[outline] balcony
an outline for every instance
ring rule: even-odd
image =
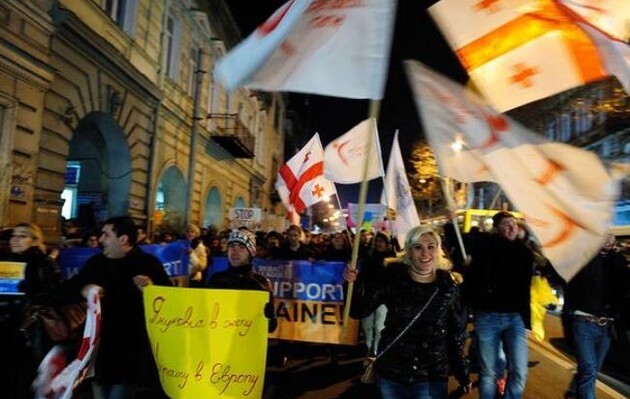
[[[235,158],[246,158],[250,159],[254,158],[254,151],[255,139],[248,128],[240,121],[237,114],[207,114],[211,128],[210,138]]]

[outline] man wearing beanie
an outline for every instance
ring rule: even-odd
[[[256,242],[255,235],[247,229],[234,230],[230,233],[227,244],[227,254],[229,269],[213,274],[208,282],[207,288],[220,289],[252,290],[269,291],[269,300],[264,309],[265,315],[269,320],[269,326],[268,331],[273,332],[277,327],[277,321],[275,314],[273,303],[273,295],[270,281],[262,275],[253,271],[252,261],[256,254]]]

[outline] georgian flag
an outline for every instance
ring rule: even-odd
[[[330,196],[336,193],[334,185],[323,176],[323,151],[319,135],[316,133],[302,149],[280,168],[275,186],[280,196],[285,207],[289,213],[294,212],[299,214],[309,206],[321,201]]]
[[[602,41],[595,41],[579,22],[565,4],[596,3],[608,11],[609,26],[618,26],[630,16],[630,2],[625,0],[572,1],[568,0],[502,0],[490,1],[442,0],[429,8],[429,12],[466,69],[470,77],[486,99],[497,109],[503,112],[575,87],[604,78],[612,73],[619,77],[603,53],[610,53],[609,47],[614,34]],[[626,63],[626,77],[630,63],[616,54],[614,64]]]
[[[463,182],[490,181],[497,183],[523,215],[542,245],[543,252],[563,278],[568,281],[600,250],[614,213],[614,206],[618,193],[618,183],[610,177],[596,154],[567,144],[551,142],[497,112],[474,93],[438,74],[417,61],[406,61],[407,72],[427,138],[435,154],[441,174]]]
[[[230,91],[240,86],[267,91],[290,91],[359,99],[382,99],[388,66],[396,4],[395,0],[332,1],[320,0],[290,0],[280,8],[265,22],[217,63],[213,76]]]
[[[53,347],[45,357],[38,368],[38,374],[32,386],[36,399],[70,399],[74,391],[83,380],[94,376],[94,362],[100,338],[101,324],[101,318],[100,287],[94,286],[89,291],[87,297],[87,312],[83,337],[77,356],[74,360],[70,361],[66,356],[65,349],[60,344]]]

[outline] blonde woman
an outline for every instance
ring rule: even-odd
[[[8,389],[3,392],[3,397],[12,398],[29,398],[34,396],[29,387],[36,375],[37,366],[52,345],[52,343],[39,323],[32,323],[27,310],[33,305],[50,305],[53,290],[61,284],[61,276],[58,268],[54,262],[46,253],[41,229],[37,225],[30,223],[19,223],[12,229],[12,233],[9,243],[9,253],[1,260],[25,263],[25,277],[18,286],[19,291],[24,293],[25,302],[24,309],[18,312],[16,324],[11,324],[12,336],[2,355],[3,359],[2,363],[9,365],[7,372],[0,376],[0,383]]]
[[[455,376],[464,391],[469,391],[471,386],[468,371],[468,361],[464,353],[465,320],[457,284],[447,269],[447,262],[441,250],[440,236],[430,228],[416,227],[409,231],[405,240],[404,253],[399,261],[388,265],[377,284],[366,286],[360,283],[362,278],[357,270],[346,269],[344,276],[348,282],[356,282],[350,313],[353,318],[360,319],[370,314],[381,305],[385,305],[388,311],[374,367],[378,387],[383,398],[444,399],[448,397],[447,384],[450,364],[454,365]]]
[[[46,249],[43,240],[43,235],[41,229],[35,224],[25,222],[17,224],[13,229],[9,244],[10,253],[5,260],[17,262],[22,262],[26,264],[24,280],[19,284],[19,290],[24,293],[28,302],[32,304],[46,304],[48,299],[47,297],[61,281],[61,276],[58,267],[46,253]]]

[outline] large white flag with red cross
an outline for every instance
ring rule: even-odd
[[[336,193],[334,185],[323,176],[323,150],[319,136],[317,132],[302,149],[280,168],[275,186],[288,212],[295,212],[300,213],[308,207]]]
[[[406,61],[406,67],[427,138],[435,154],[442,174],[463,182],[488,181],[498,183],[526,220],[541,243],[545,255],[564,279],[569,280],[594,256],[601,247],[614,213],[614,206],[618,193],[618,183],[610,177],[596,154],[567,144],[551,142],[496,111],[475,94],[456,83],[432,71],[419,62]]]
[[[359,99],[382,99],[388,66],[396,4],[395,0],[330,1],[326,0],[290,0],[279,9],[265,22],[217,63],[214,76],[230,90],[240,86],[267,91],[290,91]]]
[[[502,112],[605,77],[614,74],[619,78],[628,90],[627,80],[630,73],[630,59],[628,55],[628,39],[627,24],[630,17],[630,0],[443,0],[430,7],[429,11],[464,66],[475,85],[494,107]]]

